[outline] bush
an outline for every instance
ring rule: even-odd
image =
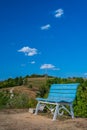
[[[14,93],[14,95],[11,99],[9,91],[3,91],[1,92],[0,93],[0,109],[5,108],[23,108],[36,107],[36,103],[37,103],[35,99],[29,98],[29,95],[25,93],[19,93],[21,94]]]
[[[48,94],[49,87],[47,85],[43,85],[39,87],[39,93],[38,91],[37,96],[43,97]]]
[[[31,83],[28,87],[28,88],[32,88],[32,84]]]
[[[37,101],[35,99],[31,98],[29,100],[29,105],[28,103],[29,107],[29,108],[33,108],[36,107]]]
[[[15,94],[13,98],[9,100],[9,108],[25,108],[29,107],[28,103],[29,105],[29,96],[28,95],[24,93],[19,93],[21,94]]]
[[[7,107],[9,101],[10,95],[8,91],[1,91],[0,94],[0,109],[6,107]]]
[[[74,106],[75,116],[82,117],[87,117],[87,86],[84,85],[86,84],[83,84],[79,86],[76,99],[74,103]]]

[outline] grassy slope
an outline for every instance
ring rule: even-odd
[[[38,90],[41,85],[46,84],[46,79],[47,81],[46,77],[39,77],[35,78],[28,78],[28,84],[27,85],[17,86],[13,87],[5,88],[0,89],[0,91],[5,90],[11,91],[9,90],[13,89],[13,92],[20,93],[24,93],[29,94],[29,97],[34,98],[36,97],[36,94]],[[32,88],[29,87],[32,86]]]

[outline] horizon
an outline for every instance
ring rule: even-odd
[[[42,75],[38,74],[30,74],[32,75],[28,75],[20,76],[22,75],[18,76],[14,77],[15,78],[9,77],[6,79],[1,80],[0,78],[0,82],[3,82],[10,79],[21,78],[19,77],[24,78],[27,76],[28,76],[28,78],[46,78],[44,77],[48,78],[46,77],[51,78],[49,77],[54,78],[67,79],[72,79],[81,78],[85,80],[87,80],[87,77],[78,77],[80,76],[76,77],[59,77],[46,74],[40,74]],[[33,77],[33,75],[37,75],[35,76]]]
[[[0,65],[0,81],[3,80],[10,78],[14,78],[16,77],[23,76],[23,77],[27,75],[38,74],[42,75],[46,73],[46,74],[51,75],[57,77],[81,77],[86,78],[87,76],[87,60],[86,62],[87,54],[87,49],[86,51],[87,45],[87,9],[86,4],[87,6],[87,1],[85,0],[84,1],[80,0],[74,1],[76,0],[68,0],[64,1],[58,0],[53,1],[45,0],[12,0],[14,1],[8,0],[1,0],[0,3],[0,46],[1,44],[0,51],[1,60]]]

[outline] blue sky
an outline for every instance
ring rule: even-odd
[[[34,74],[41,74],[48,73],[49,75],[61,77],[69,77],[78,76],[83,77],[87,76],[87,0],[0,0],[0,80],[6,79],[11,77],[14,78],[18,76],[22,76]]]

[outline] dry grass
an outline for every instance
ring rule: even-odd
[[[5,90],[11,91],[9,90],[12,89],[14,90],[12,91],[18,93],[22,93],[22,92],[27,94],[30,95],[31,98],[35,98],[36,96],[36,94],[40,86],[46,84],[46,78],[44,77],[38,77],[36,78],[28,78],[28,84],[27,85],[17,86],[4,88],[0,89],[0,91]],[[32,88],[29,88],[29,85],[32,85]],[[53,79],[51,78],[50,78],[48,79]]]
[[[87,130],[87,119],[85,118],[77,118],[73,119],[69,118],[67,119],[65,118],[64,120],[60,120],[59,117],[56,121],[52,121],[52,119],[45,116],[38,115],[36,116],[32,114],[28,113],[28,112],[27,108],[26,110],[20,109],[22,110],[4,110],[0,112],[0,130]]]

